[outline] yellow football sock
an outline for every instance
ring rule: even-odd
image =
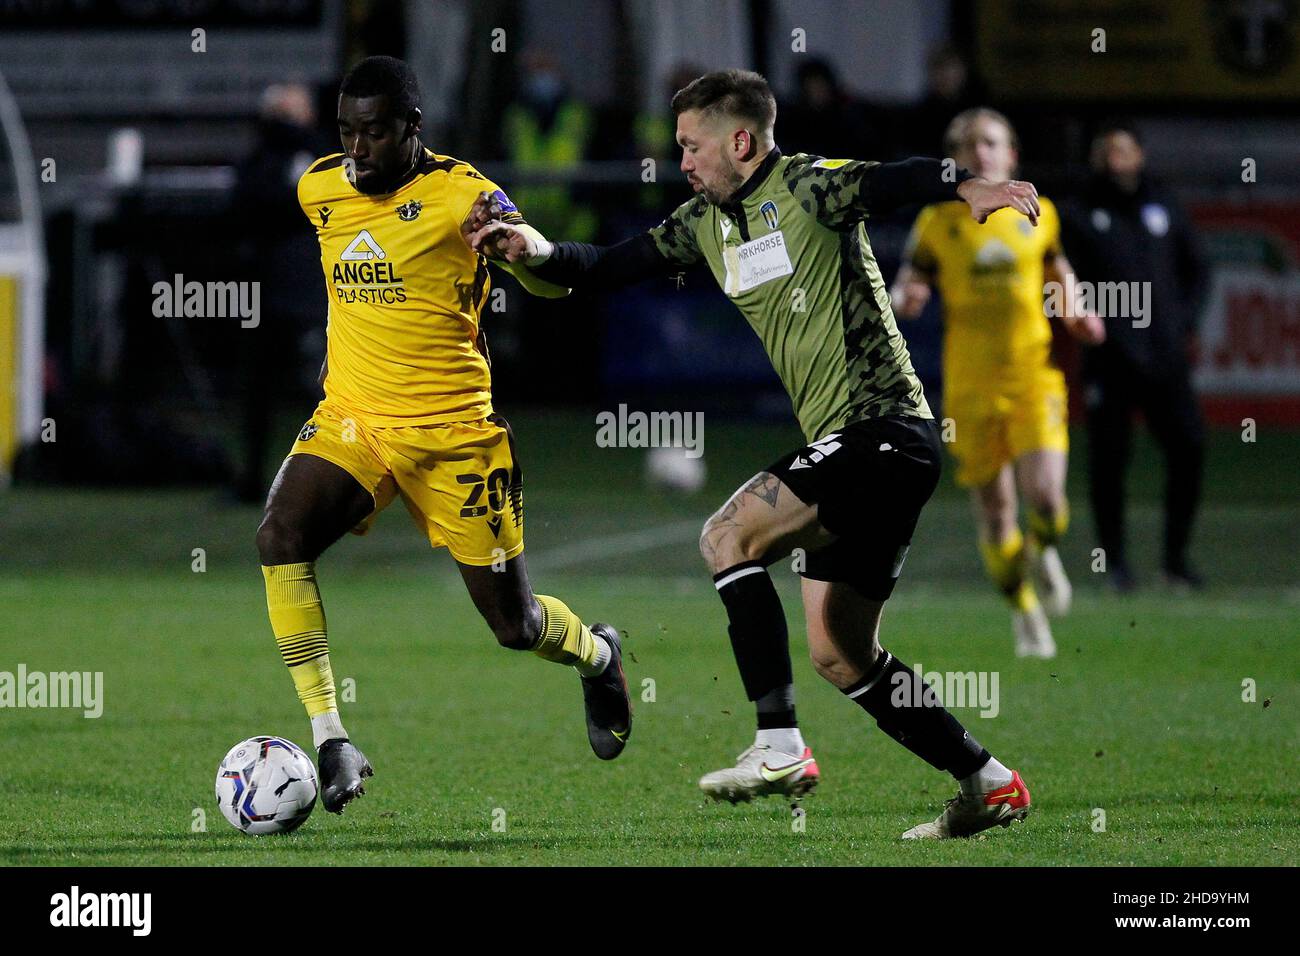
[[[1026,612],[1036,608],[1039,604],[1035,589],[1028,580],[1022,582],[1013,595],[1008,596],[1008,600],[1014,610]]]
[[[335,686],[329,659],[325,618],[312,562],[262,567],[266,585],[268,612],[275,639],[309,717],[314,717],[337,710]]]
[[[596,642],[589,629],[567,605],[553,597],[537,594],[536,599],[542,610],[542,621],[541,636],[533,651],[546,660],[567,665],[592,664],[597,654]]]
[[[1025,556],[1024,539],[1019,529],[1015,529],[1007,539],[1001,542],[980,541],[980,549],[988,575],[1015,610],[1027,611],[1038,605],[1036,594],[1025,573]]]
[[[1063,503],[1061,508],[1055,515],[1030,508],[1028,515],[1028,524],[1030,537],[1041,547],[1055,546],[1064,535],[1069,525],[1069,509],[1067,503]]]

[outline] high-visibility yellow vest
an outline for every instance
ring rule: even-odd
[[[505,141],[511,160],[523,169],[534,168],[553,171],[576,167],[585,158],[591,132],[591,119],[588,109],[576,100],[562,104],[550,129],[544,133],[534,114],[522,106],[513,105],[507,109],[505,117]],[[592,209],[571,200],[571,187],[562,184],[517,187],[509,190],[512,200],[527,220],[548,237],[588,242],[596,237],[597,219]]]

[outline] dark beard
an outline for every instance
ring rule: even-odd
[[[702,187],[701,193],[711,205],[721,205],[729,202],[746,180],[735,166],[729,166],[728,173],[725,178],[725,194],[721,194],[707,187]]]
[[[419,166],[420,160],[423,155],[423,147],[416,145],[410,162],[405,165],[404,171],[395,177],[371,177],[371,181],[364,183],[355,178],[352,179],[352,185],[359,192],[365,195],[382,195],[395,191],[411,179],[413,174]]]
[[[354,181],[353,186],[359,192],[366,195],[381,195],[385,193],[393,191],[387,182],[378,182],[372,177],[370,181],[364,182]]]

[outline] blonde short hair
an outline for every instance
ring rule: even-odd
[[[1007,131],[1011,147],[1018,151],[1020,146],[1017,134],[1009,119],[999,111],[985,107],[976,107],[964,111],[956,115],[950,122],[944,134],[943,142],[946,155],[953,156],[960,148],[971,125],[979,119],[988,119],[1002,124]]]

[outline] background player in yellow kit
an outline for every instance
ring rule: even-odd
[[[472,599],[502,646],[575,667],[582,679],[590,745],[602,760],[618,756],[631,733],[631,714],[617,631],[604,623],[588,627],[561,600],[532,592],[523,555],[521,475],[509,427],[492,409],[488,357],[479,325],[490,287],[486,261],[468,247],[462,228],[477,196],[487,191],[518,227],[528,228],[506,194],[466,163],[428,151],[420,141],[419,92],[413,72],[401,60],[371,56],[352,69],[342,82],[337,119],[343,150],[310,166],[298,184],[298,200],[317,233],[329,297],[328,346],[323,379],[325,397],[303,428],[273,483],[257,537],[272,629],[311,721],[320,764],[322,800],[327,810],[337,812],[362,791],[372,766],[348,738],[339,716],[314,561],[348,529],[363,534],[376,514],[398,496],[434,547],[446,547],[456,561]],[[531,291],[555,295],[568,291],[522,275]]]
[[[1065,283],[1072,270],[1061,249],[1059,218],[1053,203],[1040,196],[1041,215],[1036,229],[1012,210],[995,211],[982,226],[972,220],[963,202],[940,203],[923,208],[913,227],[893,293],[894,311],[904,318],[917,318],[937,285],[941,296],[944,326],[943,367],[945,416],[953,421],[951,449],[958,463],[956,481],[971,489],[982,557],[988,574],[1011,605],[1017,653],[1022,656],[1054,657],[1055,646],[1044,610],[1063,615],[1069,608],[1072,590],[1055,545],[1068,526],[1068,505],[1064,491],[1068,442],[1065,376],[1051,363],[1051,329],[1044,306],[1045,283]],[[1010,179],[1018,165],[1018,145],[1014,130],[1004,115],[989,109],[972,109],[955,116],[945,134],[945,153],[977,175],[997,182]],[[1067,330],[1083,343],[1096,344],[1105,336],[1100,318],[1077,311],[1058,297]],[[1028,535],[1019,530],[1017,492],[1026,499]],[[1042,587],[1042,604],[1033,583],[1036,576]]]

